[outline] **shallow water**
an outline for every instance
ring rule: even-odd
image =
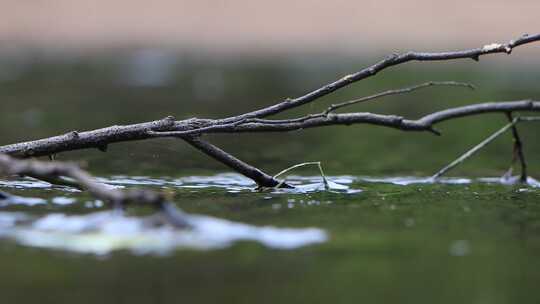
[[[272,174],[303,161],[321,161],[330,181],[326,190],[315,168],[303,168],[286,179],[298,189],[255,191],[253,182],[234,173],[223,173],[224,167],[176,140],[161,140],[110,145],[108,153],[85,151],[60,154],[57,159],[84,161],[87,169],[106,183],[122,188],[141,187],[162,191],[174,205],[191,215],[199,230],[179,231],[157,222],[153,209],[129,208],[121,215],[83,192],[28,179],[0,179],[0,190],[10,193],[10,199],[0,201],[0,302],[13,303],[295,303],[361,302],[380,303],[539,303],[540,295],[535,286],[540,279],[540,188],[532,178],[529,186],[509,184],[499,178],[508,168],[511,155],[511,138],[505,136],[468,161],[437,183],[426,178],[506,123],[503,117],[487,116],[480,119],[466,119],[441,125],[442,137],[365,126],[321,129],[283,134],[228,136],[212,136],[208,139],[242,159]],[[290,96],[350,72],[353,62],[322,67],[271,63],[243,64],[186,63],[175,70],[177,85],[145,86],[117,81],[124,67],[110,63],[74,63],[30,66],[18,79],[0,83],[0,141],[7,143],[116,124],[155,119],[174,114],[178,117],[217,117],[240,112]],[[399,71],[388,71],[373,81],[366,81],[298,112],[315,111],[330,103],[427,80],[469,80],[480,87],[476,92],[437,89],[356,107],[357,111],[372,111],[417,117],[426,112],[475,101],[506,100],[539,96],[540,90],[530,69],[511,70],[483,65],[481,60],[479,70],[460,67],[433,70],[419,65]],[[532,177],[539,177],[540,163],[538,127],[520,127]],[[192,72],[211,71],[221,86],[195,89]]]

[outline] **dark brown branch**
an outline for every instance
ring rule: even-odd
[[[0,153],[0,172],[10,175],[19,175],[36,176],[41,177],[46,180],[54,180],[65,176],[71,178],[78,184],[80,188],[87,190],[90,194],[99,199],[109,203],[114,207],[123,207],[131,204],[152,206],[162,212],[167,220],[173,225],[180,228],[190,227],[187,219],[183,217],[181,212],[174,207],[167,203],[162,195],[149,190],[133,189],[124,191],[105,184],[99,183],[89,174],[81,169],[76,164],[55,162],[46,162],[31,160],[20,160]]]
[[[208,142],[198,138],[187,137],[183,139],[197,149],[202,152],[227,166],[237,172],[255,181],[259,187],[265,187],[269,188],[279,186],[289,188],[288,184],[282,183],[259,169],[244,162]]]
[[[540,34],[530,35],[525,34],[519,38],[503,44],[497,44],[497,43],[486,45],[480,48],[450,52],[427,53],[425,52],[409,52],[402,54],[394,54],[377,63],[358,72],[351,74],[297,98],[293,99],[288,98],[282,102],[265,108],[230,118],[224,119],[221,123],[226,123],[248,118],[264,118],[311,102],[358,81],[374,76],[379,72],[387,68],[411,61],[442,61],[460,59],[472,59],[478,61],[480,56],[497,53],[503,53],[510,54],[515,47],[525,44],[535,42],[540,40]]]
[[[523,144],[517,128],[516,124],[514,124],[511,129],[514,143],[513,148],[513,155],[512,164],[518,159],[521,166],[520,177],[520,183],[526,183],[528,178],[527,171],[527,165],[524,154],[523,149]],[[515,121],[511,113],[506,113],[509,122]]]

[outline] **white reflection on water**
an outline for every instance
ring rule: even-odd
[[[504,178],[498,177],[474,178],[450,177],[441,177],[435,181],[430,177],[405,176],[387,177],[373,177],[365,176],[361,177],[347,176],[327,176],[329,189],[325,189],[320,176],[297,176],[293,175],[287,177],[286,182],[296,188],[294,189],[277,189],[273,192],[280,193],[304,193],[328,191],[339,193],[353,194],[361,192],[363,190],[352,188],[353,183],[359,181],[371,183],[388,183],[405,186],[415,184],[456,184],[487,183],[509,185],[515,184],[519,181],[517,177]],[[252,191],[257,186],[253,181],[241,175],[234,173],[224,173],[208,176],[192,176],[173,179],[164,177],[164,178],[135,177],[123,176],[114,176],[108,179],[100,179],[105,183],[117,185],[151,185],[198,189],[199,188],[221,188],[231,192]],[[540,182],[530,176],[528,179],[528,185],[536,188],[540,188]]]
[[[164,187],[196,189],[213,188],[220,188],[232,193],[236,193],[244,191],[253,191],[257,185],[250,179],[235,173],[224,173],[207,176],[192,176],[177,178],[169,178],[165,177],[157,178],[152,178],[144,176],[113,176],[109,178],[100,178],[100,181],[108,184],[120,186],[125,185],[137,185],[160,186]],[[274,192],[295,193],[306,193],[326,191],[351,194],[358,193],[363,190],[358,189],[353,189],[349,186],[355,181],[355,178],[350,176],[333,176],[327,177],[329,189],[325,189],[320,176],[288,176],[286,182],[289,184],[295,186],[295,189],[279,189]]]
[[[405,185],[403,186],[414,184],[432,184],[436,183],[449,184],[470,184],[473,180],[466,178],[439,178],[436,182],[430,177],[401,176],[403,177],[363,177],[360,179],[367,182],[384,183],[389,183],[399,185]]]
[[[512,185],[519,184],[519,177],[515,176],[509,178],[501,177],[489,177],[473,179],[454,177],[448,177],[438,178],[436,181],[430,177],[423,177],[405,176],[403,177],[362,177],[358,179],[365,182],[382,183],[389,183],[398,185],[427,184],[470,184],[476,182],[493,184]],[[540,188],[540,182],[532,177],[528,177],[527,182],[528,187]]]
[[[23,197],[9,194],[5,193],[2,193],[0,200],[0,207],[4,207],[10,205],[22,205],[29,206],[44,205],[48,202],[46,200],[41,198],[27,197]]]
[[[479,181],[487,183],[501,184],[506,185],[512,185],[519,184],[519,177],[517,176],[513,176],[508,178],[504,177],[498,178],[480,178]],[[528,177],[527,180],[527,185],[528,185],[535,188],[540,188],[540,182],[532,177]]]
[[[253,241],[268,247],[278,249],[290,249],[325,242],[328,237],[325,231],[317,228],[293,229],[270,227],[259,227],[201,215],[187,215],[193,228],[180,230],[156,220],[156,217],[141,217],[127,216],[117,212],[107,211],[90,213],[83,215],[68,215],[60,213],[54,213],[39,217],[25,213],[15,212],[0,212],[0,236],[29,246],[101,255],[105,255],[117,250],[127,250],[136,254],[166,254],[180,248],[204,250],[225,248],[239,241]],[[249,192],[255,190],[255,184],[249,179],[237,174],[228,173],[209,176],[195,176],[176,178],[167,177],[153,178],[145,176],[115,176],[108,178],[100,178],[101,181],[115,187],[143,186],[186,189],[219,188],[231,192]],[[275,189],[270,193],[294,193],[330,192],[346,194],[358,193],[363,190],[351,188],[356,182],[389,183],[400,185],[423,184],[435,183],[431,178],[413,177],[362,177],[340,176],[328,177],[328,190],[323,183],[320,176],[289,176],[286,181],[296,189]],[[508,178],[440,178],[436,183],[451,184],[489,183],[502,184],[514,184],[519,180],[515,177]],[[28,198],[4,193],[0,198],[0,208],[12,205],[34,206],[47,204],[47,200],[39,198]],[[21,179],[12,181],[0,181],[0,187],[15,189],[48,189],[53,188],[50,184],[32,179]],[[296,200],[292,198],[287,201],[286,208],[293,208],[297,205],[320,205],[321,202],[314,200]],[[68,196],[59,196],[51,199],[50,203],[57,205],[70,205],[78,201]],[[540,189],[540,182],[530,177],[527,182],[531,188],[520,188],[520,192],[536,187]],[[88,208],[102,206],[102,202],[87,202]],[[54,187],[55,190],[74,191],[66,187]],[[283,206],[273,203],[272,208],[277,210]],[[450,250],[455,253],[463,250]],[[451,248],[463,248],[457,245]]]
[[[346,194],[356,194],[363,191],[353,187],[355,182],[379,183],[387,183],[406,186],[416,184],[455,184],[488,183],[492,184],[513,185],[519,182],[518,177],[503,178],[499,177],[478,178],[474,179],[454,177],[443,177],[435,181],[429,177],[402,176],[394,177],[365,177],[343,176],[328,176],[328,189],[325,188],[320,176],[288,176],[286,182],[296,188],[292,189],[271,189],[272,193],[295,194],[301,194],[321,192],[328,192]],[[234,173],[224,173],[207,176],[192,176],[176,178],[168,177],[129,176],[121,175],[97,179],[116,188],[123,188],[131,186],[145,186],[174,189],[174,188],[194,190],[212,188],[222,189],[230,193],[253,192],[256,188],[256,184],[251,180],[241,175]],[[30,178],[24,178],[10,181],[0,180],[0,188],[25,189],[53,189],[68,192],[79,192],[79,190],[67,187],[52,186],[51,184]],[[47,204],[46,200],[39,198],[32,198],[10,195],[7,200],[0,197],[0,206],[15,205],[25,205],[30,206]],[[76,202],[70,198],[54,198],[51,203],[59,205],[68,205]],[[529,176],[527,185],[532,188],[540,188],[540,182]]]
[[[267,247],[277,249],[295,249],[301,247],[325,242],[328,238],[327,233],[323,230],[316,228],[293,229],[289,228],[278,228],[270,226],[259,227],[212,217],[199,215],[187,215],[189,223],[194,227],[190,229],[177,229],[168,225],[156,217],[138,217],[128,216],[114,211],[93,212],[86,215],[70,215],[55,213],[31,220],[29,216],[22,213],[10,212],[0,212],[0,236],[11,239],[28,246],[100,255],[105,255],[117,250],[127,250],[135,254],[150,254],[163,255],[178,249],[189,249],[206,250],[226,248],[240,241],[250,241],[257,242]]]
[[[25,179],[9,180],[0,180],[0,187],[5,188],[27,189],[38,189],[49,188],[52,186],[49,183],[30,178],[23,178]]]

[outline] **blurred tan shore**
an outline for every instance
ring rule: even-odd
[[[245,53],[268,54],[298,52],[331,52],[349,54],[360,52],[372,53],[389,50],[423,49],[436,50],[450,48],[474,47],[493,42],[504,42],[525,33],[540,32],[540,0],[508,1],[504,0],[450,1],[414,1],[290,0],[258,1],[240,0],[156,1],[118,0],[114,1],[96,0],[91,1],[75,0],[37,0],[31,1],[3,0],[0,6],[0,49],[17,48],[64,50],[89,53],[118,48],[144,47],[181,49],[197,49],[220,53]],[[538,54],[538,47],[530,47],[523,50],[523,54]]]

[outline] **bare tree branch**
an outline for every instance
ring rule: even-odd
[[[458,107],[432,113],[415,120],[406,119],[400,116],[392,115],[384,115],[365,112],[356,113],[326,114],[322,113],[309,115],[299,118],[278,120],[258,119],[247,119],[240,123],[217,125],[213,127],[209,127],[187,131],[173,131],[151,132],[149,136],[156,137],[181,137],[189,135],[211,133],[231,133],[254,132],[284,132],[317,127],[342,125],[365,124],[370,124],[393,128],[405,131],[426,131],[437,132],[433,130],[434,125],[449,120],[457,118],[488,113],[502,113],[520,111],[536,112],[540,111],[540,101],[523,100],[522,101],[491,102]]]
[[[453,108],[433,113],[416,120],[408,120],[400,116],[375,114],[367,112],[320,115],[312,115],[301,118],[285,120],[267,120],[257,119],[252,122],[248,119],[243,122],[218,124],[219,120],[198,119],[194,118],[186,120],[178,121],[168,118],[161,120],[123,126],[114,126],[97,130],[82,132],[71,132],[63,135],[32,141],[19,143],[0,147],[0,153],[6,154],[18,157],[30,157],[45,156],[58,153],[89,148],[95,148],[99,149],[113,143],[163,137],[175,137],[188,138],[194,135],[210,133],[272,132],[283,132],[317,127],[337,125],[370,124],[388,127],[406,131],[433,131],[433,126],[438,123],[456,118],[487,113],[524,111],[533,112],[540,112],[540,101],[523,100],[523,101],[491,102]]]
[[[515,117],[517,118],[512,118],[510,122],[506,125],[492,134],[487,138],[463,154],[455,160],[446,166],[441,169],[430,178],[434,180],[439,178],[446,173],[456,167],[475,154],[492,142],[501,135],[507,131],[514,128],[517,123],[521,122],[525,122],[540,121],[540,117]],[[523,171],[519,181],[525,183],[527,182],[527,174],[523,179]]]
[[[163,119],[144,123],[122,126],[117,125],[95,130],[83,132],[74,131],[61,135],[34,141],[19,143],[0,147],[0,153],[8,154],[12,156],[23,157],[46,156],[63,152],[91,148],[95,148],[105,152],[108,145],[113,143],[145,139],[149,138],[148,133],[149,130],[160,131],[175,129],[183,130],[188,128],[189,120],[176,123],[173,117],[167,117]]]
[[[450,52],[429,53],[423,52],[409,52],[401,54],[393,54],[373,65],[363,69],[359,72],[353,73],[297,98],[293,99],[287,98],[283,102],[258,110],[237,116],[231,117],[223,120],[222,123],[230,122],[248,118],[262,118],[304,105],[338,90],[351,84],[375,75],[379,72],[387,68],[411,61],[442,61],[460,59],[471,59],[478,61],[480,56],[497,53],[503,53],[510,54],[515,47],[525,44],[535,42],[540,40],[540,34],[529,35],[525,34],[519,38],[502,44],[494,43],[479,48]]]
[[[441,82],[433,81],[429,81],[421,84],[394,90],[390,90],[357,99],[344,102],[336,104],[333,104],[324,111],[323,114],[328,114],[338,109],[355,104],[377,99],[382,97],[401,94],[408,93],[424,88],[432,86],[457,86],[466,87],[472,89],[476,88],[471,84],[452,81],[445,81]]]
[[[162,212],[168,222],[177,227],[182,228],[190,227],[187,219],[183,217],[183,213],[167,202],[161,194],[148,190],[136,189],[132,189],[124,191],[108,185],[97,182],[94,177],[81,169],[76,164],[55,162],[46,162],[31,160],[20,160],[0,153],[0,172],[10,175],[17,175],[38,176],[45,180],[55,180],[64,176],[72,179],[78,184],[80,188],[87,190],[90,194],[99,199],[109,203],[114,207],[123,207],[131,204],[152,206]]]
[[[259,187],[265,187],[270,188],[279,186],[286,188],[290,188],[290,186],[285,183],[281,182],[257,168],[250,165],[242,161],[210,143],[199,138],[188,137],[183,139],[197,149],[218,161],[226,165],[235,171],[251,179],[257,183]]]
[[[394,115],[384,115],[366,112],[333,114],[333,110],[357,103],[389,95],[404,93],[432,85],[438,84],[431,82],[403,89],[386,91],[375,95],[330,106],[325,112],[296,118],[279,120],[270,120],[264,118],[308,103],[358,81],[370,77],[387,68],[411,61],[437,61],[470,58],[476,60],[481,56],[496,53],[510,53],[514,47],[540,40],[540,34],[523,36],[504,44],[490,44],[479,48],[461,51],[434,53],[412,52],[392,55],[381,61],[356,73],[344,77],[298,98],[286,100],[282,102],[262,109],[223,119],[202,119],[194,118],[177,121],[170,116],[160,120],[123,126],[115,126],[91,131],[81,132],[73,131],[63,135],[37,140],[2,146],[0,152],[17,157],[31,157],[52,155],[62,152],[91,148],[106,151],[108,145],[113,143],[163,137],[172,137],[181,138],[196,148],[240,173],[252,179],[261,186],[270,187],[283,184],[271,176],[252,166],[245,163],[215,146],[198,138],[203,134],[216,133],[267,132],[283,132],[318,127],[340,125],[369,124],[393,128],[405,131],[426,131],[439,134],[434,128],[435,124],[452,119],[474,115],[499,112],[508,113],[520,111],[536,112],[540,111],[540,102],[530,100],[483,103],[447,109],[430,114],[415,120],[408,119]],[[446,82],[445,85],[469,85],[455,82]]]
[[[504,133],[513,126],[518,121],[517,119],[512,121],[508,124],[503,127],[478,144],[476,145],[465,153],[449,164],[441,169],[431,177],[434,181],[440,177],[445,174],[449,171],[456,167],[475,154],[490,143]]]

